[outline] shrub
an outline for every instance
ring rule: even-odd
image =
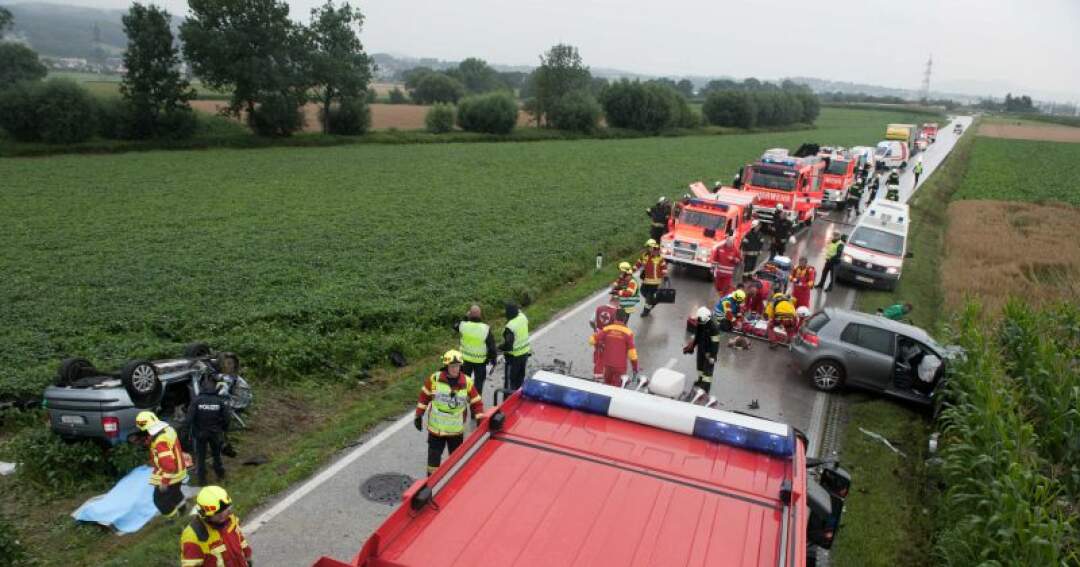
[[[166,111],[158,116],[157,133],[159,138],[168,139],[185,139],[194,135],[198,128],[199,124],[199,120],[196,112],[190,108],[177,108]]]
[[[4,518],[0,516],[0,557],[3,565],[20,565],[27,560],[27,556],[20,541],[17,539],[17,535],[13,526]]]
[[[396,87],[389,92],[389,104],[405,104],[409,102],[404,92]]]
[[[575,91],[558,98],[548,112],[547,116],[550,125],[557,129],[577,132],[592,133],[597,129],[602,110],[596,99],[589,93],[585,91]]]
[[[37,99],[38,84],[20,83],[0,92],[0,126],[17,140],[27,142],[40,140]]]
[[[378,102],[378,95],[377,91],[373,88],[368,88],[366,91],[366,101],[369,103],[374,103]]]
[[[742,91],[725,90],[710,92],[703,106],[703,115],[712,125],[745,128],[752,128],[756,125],[757,117],[757,109],[752,93]]]
[[[455,120],[455,110],[454,106],[449,104],[440,103],[431,107],[428,111],[425,117],[425,123],[427,131],[438,134],[453,131]]]
[[[42,141],[52,144],[65,144],[82,142],[93,136],[97,130],[97,101],[83,88],[75,82],[64,79],[52,79],[32,89],[37,127],[37,135]]]
[[[371,125],[371,112],[367,102],[364,98],[345,99],[336,107],[332,107],[329,113],[328,132],[332,134],[343,135],[361,135],[367,132]]]
[[[464,130],[468,131],[498,134],[507,134],[513,130],[517,122],[518,110],[517,104],[513,96],[505,92],[495,92],[486,94],[468,97],[462,100],[458,106],[458,125]]]
[[[130,139],[129,129],[132,119],[127,103],[122,98],[106,98],[98,100],[98,113],[99,135],[104,138],[115,140]]]
[[[465,90],[461,82],[443,73],[432,72],[421,78],[412,93],[413,100],[418,104],[451,103],[457,103],[464,94]]]
[[[300,101],[295,96],[276,93],[264,95],[255,110],[248,115],[248,124],[257,135],[271,137],[287,137],[303,127],[305,118],[300,110]]]
[[[37,81],[43,79],[47,73],[47,69],[40,61],[38,54],[31,49],[19,43],[9,42],[0,42],[0,90],[23,81]]]
[[[601,99],[608,125],[621,128],[626,128],[653,133],[677,126],[680,122],[679,94],[668,86],[656,83],[643,83],[624,79],[610,85],[604,89]]]
[[[67,444],[47,428],[34,428],[12,442],[12,450],[20,464],[16,471],[21,480],[42,488],[51,493],[63,495],[99,483],[107,471],[106,461],[100,446],[88,441]]]
[[[700,113],[691,107],[685,97],[678,93],[676,93],[675,101],[677,112],[676,126],[680,128],[693,129],[697,128],[701,126],[702,120]]]

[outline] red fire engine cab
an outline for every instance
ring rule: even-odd
[[[825,161],[826,165],[822,173],[822,187],[825,194],[821,205],[825,208],[843,208],[846,204],[849,191],[855,182],[856,170],[858,159],[847,150],[843,148],[822,148],[818,156]]]
[[[824,195],[822,184],[825,161],[815,155],[818,151],[818,146],[807,143],[792,156],[782,149],[769,150],[757,161],[745,167],[742,177],[742,189],[756,195],[755,217],[770,224],[777,212],[776,205],[781,205],[784,214],[794,223],[809,224],[814,219],[816,211],[821,205]]]
[[[521,390],[508,397],[431,477],[417,481],[403,496],[403,502],[367,540],[357,555],[348,562],[322,557],[314,567],[436,567],[490,565],[523,567],[652,565],[802,567],[813,564],[817,547],[828,548],[836,534],[851,478],[838,466],[806,459],[804,437],[788,425],[543,371],[527,379]],[[810,477],[811,470],[820,470],[819,481]]]
[[[698,182],[690,185],[691,198],[677,203],[677,214],[672,215],[667,233],[661,239],[661,253],[667,261],[676,264],[710,268],[713,249],[730,239],[736,250],[741,250],[742,241],[753,225],[752,213],[755,196],[745,192],[725,187],[714,193],[707,188],[704,183]]]

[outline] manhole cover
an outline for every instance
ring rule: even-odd
[[[360,486],[361,495],[370,501],[392,505],[400,503],[403,494],[415,481],[407,475],[395,473],[383,473],[371,476]]]

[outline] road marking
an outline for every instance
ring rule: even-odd
[[[411,410],[388,427],[335,462],[318,474],[307,481],[274,505],[245,524],[245,532],[250,535],[304,497],[329,480],[358,459],[372,450],[412,422],[414,414]],[[545,325],[532,334],[532,338],[536,339],[609,293],[606,288],[587,299],[566,313]],[[668,364],[672,364],[677,360],[673,358]]]
[[[821,441],[824,431],[824,419],[826,411],[828,399],[828,394],[821,392],[817,392],[814,401],[808,433],[809,442],[806,454],[809,457],[818,457],[821,445]]]

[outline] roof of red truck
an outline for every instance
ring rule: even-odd
[[[515,396],[502,407],[506,417],[504,428],[483,442],[474,444],[476,449],[436,493],[434,502],[406,517],[396,513],[380,531],[377,558],[367,565],[420,567],[489,565],[528,567],[587,566],[803,565],[792,550],[805,528],[804,506],[785,507],[780,498],[782,485],[797,473],[796,492],[806,479],[792,466],[801,453],[786,457],[751,451],[672,431]],[[787,525],[789,538],[781,537]]]

